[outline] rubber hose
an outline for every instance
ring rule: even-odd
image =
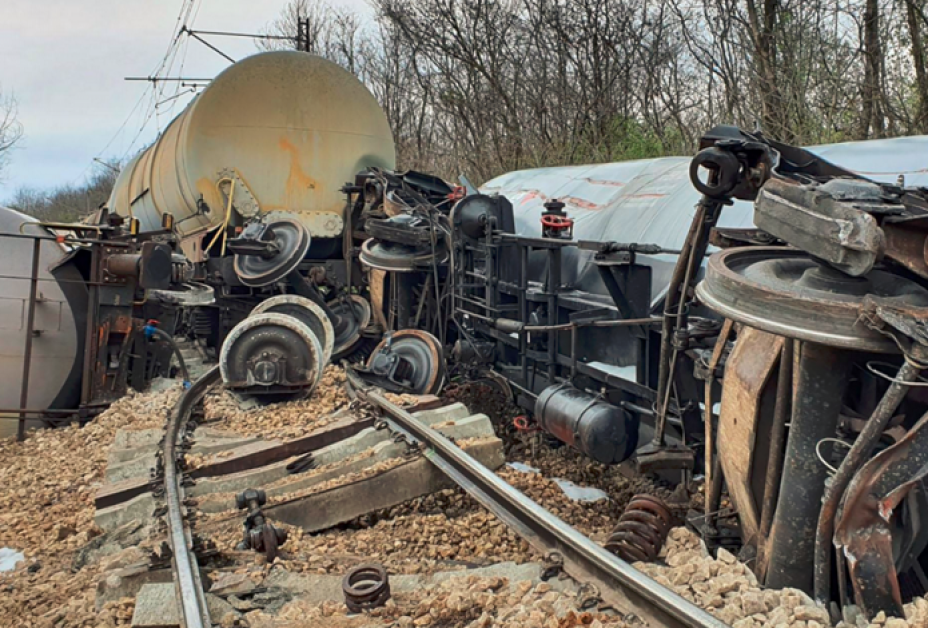
[[[189,382],[191,381],[189,373],[179,347],[172,336],[166,332],[158,328],[151,329],[153,335],[167,342],[172,348],[185,382]]]

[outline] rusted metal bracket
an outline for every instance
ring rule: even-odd
[[[892,337],[905,354],[905,361],[870,420],[841,465],[825,501],[819,523],[819,536],[827,532],[827,523],[835,507],[834,491],[844,491],[833,542],[846,559],[857,603],[869,617],[883,610],[887,615],[904,616],[902,600],[894,556],[892,530],[893,513],[915,485],[928,475],[928,413],[924,416],[896,443],[866,462],[848,483],[847,477],[871,451],[876,439],[913,382],[928,362],[928,336],[923,327],[925,309],[909,308],[868,296],[861,309],[861,319],[868,326]],[[822,551],[821,540],[817,538],[816,595],[820,600],[828,591],[827,583],[830,576],[830,562],[822,559],[831,555]]]
[[[232,205],[239,214],[247,219],[259,214],[261,207],[254,194],[237,169],[233,168],[222,168],[218,173],[217,186],[228,202],[228,194],[232,194]],[[223,183],[228,183],[228,189],[224,189]]]
[[[864,469],[858,470],[871,453],[877,441],[907,393],[907,384],[915,380],[928,360],[928,349],[925,345],[920,326],[911,313],[897,304],[887,305],[871,297],[866,297],[860,309],[860,318],[867,326],[893,338],[906,354],[906,360],[839,467],[837,472],[825,491],[815,533],[814,592],[817,601],[826,602],[831,598],[831,567],[832,549],[830,544],[840,501],[844,499],[845,504],[853,503],[849,496],[858,477],[864,473]],[[848,560],[853,573],[854,561]],[[849,515],[846,506],[843,512]]]
[[[835,543],[846,558],[857,603],[867,617],[871,617],[882,611],[891,616],[905,617],[893,552],[892,523],[894,513],[916,484],[928,476],[928,414],[925,414],[901,440],[869,460],[855,476],[845,494],[843,513],[836,527]]]

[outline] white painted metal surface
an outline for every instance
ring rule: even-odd
[[[86,294],[86,286],[79,284],[58,284],[51,270],[67,254],[62,246],[52,241],[42,241],[39,266],[38,301],[36,307],[28,404],[28,408],[71,407],[59,404],[78,401],[58,396],[74,377],[74,369],[81,370],[78,354],[78,324],[64,290],[72,290]],[[34,241],[30,239],[0,237],[0,372],[4,378],[0,390],[0,408],[19,408],[20,394],[23,370],[26,323]],[[35,224],[36,219],[0,206],[0,233],[19,234],[51,235],[48,230]],[[15,435],[18,421],[0,419],[0,436]],[[79,378],[73,392],[79,396]]]
[[[654,243],[669,249],[679,249],[685,239],[699,195],[690,183],[688,170],[691,157],[668,157],[656,159],[578,166],[543,168],[511,172],[492,179],[480,189],[486,193],[498,193],[508,198],[514,206],[517,232],[523,235],[540,236],[540,218],[545,200],[556,198],[565,203],[567,212],[575,220],[574,239],[604,241]],[[811,147],[811,151],[836,164],[865,176],[887,182],[895,182],[899,174],[905,175],[907,185],[928,185],[928,136],[913,137],[845,143]],[[567,255],[575,264],[565,263],[564,279],[568,284],[598,293],[606,294],[590,261],[592,251],[576,251]],[[639,257],[640,262],[653,266],[652,301],[660,298],[668,282],[676,255]],[[723,210],[718,226],[734,228],[753,227],[753,208],[750,202],[738,201]]]

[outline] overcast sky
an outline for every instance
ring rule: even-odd
[[[150,142],[191,98],[188,94],[152,109],[152,105],[176,93],[176,84],[163,84],[161,98],[155,98],[145,82],[125,82],[126,76],[148,76],[157,69],[170,45],[184,0],[0,0],[0,90],[16,97],[25,134],[0,182],[0,202],[7,201],[21,185],[42,188],[80,182],[90,174],[94,156],[122,158]],[[279,15],[287,0],[198,0],[191,28],[258,33]],[[177,77],[183,60],[183,75],[195,78],[212,77],[228,65],[226,60],[189,36],[181,47],[171,74]],[[256,52],[254,40],[222,37],[204,37],[236,60]],[[331,0],[332,5],[348,6],[369,14],[365,0]]]

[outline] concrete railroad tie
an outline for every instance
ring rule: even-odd
[[[187,490],[187,495],[198,500],[198,509],[204,512],[220,512],[234,509],[234,494],[247,488],[264,488],[269,498],[301,492],[346,475],[360,472],[391,458],[402,458],[407,444],[393,442],[393,435],[387,430],[368,428],[353,436],[315,451],[316,469],[297,475],[288,475],[286,468],[292,459],[233,474],[201,479]],[[404,464],[363,479],[306,496],[295,496],[282,503],[267,506],[265,510],[272,519],[301,526],[311,531],[324,529],[371,511],[396,505],[413,498],[450,487],[448,479],[423,458],[413,458]],[[502,443],[495,435],[492,424],[485,414],[472,415],[463,404],[457,403],[440,408],[418,412],[414,415],[448,437],[469,442],[465,449],[489,468],[496,469],[504,463]],[[154,464],[154,451],[160,438],[160,430],[143,430],[133,433],[119,434],[110,455],[111,466],[126,470],[133,465],[136,471],[147,475]],[[96,511],[95,522],[107,532],[133,520],[149,519],[157,504],[151,494],[145,493],[123,503]],[[211,454],[226,450],[234,453],[256,441],[203,428],[198,428],[191,453]]]

